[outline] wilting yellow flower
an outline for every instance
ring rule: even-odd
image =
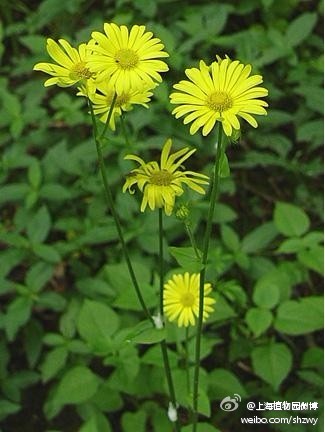
[[[205,136],[211,132],[217,120],[221,122],[226,135],[231,136],[232,129],[239,130],[240,124],[237,116],[241,117],[253,126],[257,128],[257,122],[251,114],[267,115],[265,108],[269,105],[259,97],[268,96],[268,91],[262,87],[257,86],[263,82],[262,76],[258,75],[249,76],[251,72],[251,65],[245,66],[238,61],[232,61],[228,58],[222,60],[219,58],[208,67],[202,60],[198,68],[187,69],[185,72],[190,81],[183,80],[173,86],[178,91],[171,94],[171,103],[181,105],[172,110],[177,118],[184,116],[184,124],[192,122],[189,133],[194,134],[202,127],[202,134]]]
[[[78,49],[72,47],[66,40],[62,39],[59,40],[59,44],[50,38],[47,41],[47,49],[48,53],[57,64],[51,63],[37,63],[32,69],[42,71],[54,77],[48,79],[44,84],[45,87],[57,84],[58,86],[63,87],[71,86],[78,82],[88,80],[92,78],[94,74],[90,71],[86,65],[87,51],[87,45],[83,43],[84,44],[79,45]]]
[[[161,155],[160,165],[155,161],[147,162],[135,155],[128,155],[123,159],[133,160],[139,163],[140,167],[133,170],[129,174],[123,187],[123,193],[128,189],[130,193],[134,193],[133,186],[137,185],[139,189],[143,194],[143,198],[141,206],[141,213],[145,210],[148,204],[151,210],[164,207],[165,213],[171,216],[175,201],[175,197],[183,194],[183,184],[187,184],[192,189],[201,194],[205,193],[204,189],[198,185],[203,184],[208,184],[208,177],[202,174],[190,171],[182,171],[181,165],[187,159],[197,150],[195,149],[191,150],[187,147],[177,152],[170,155],[172,140],[168,139],[164,145]]]
[[[113,23],[111,24],[105,23],[104,28],[105,34],[98,32],[92,32],[93,41],[91,45],[92,54],[87,64],[90,70],[96,73],[98,82],[108,78],[114,86],[118,94],[128,91],[132,88],[142,87],[143,82],[151,84],[155,81],[161,82],[161,77],[158,72],[164,72],[168,70],[167,64],[158,58],[168,57],[168,54],[161,50],[165,47],[158,38],[152,38],[153,34],[150,32],[145,32],[145,26],[134,25],[129,32],[127,26],[118,26]]]
[[[128,111],[132,109],[135,104],[141,105],[148,108],[147,102],[149,102],[152,95],[151,90],[153,86],[149,89],[148,86],[143,86],[143,90],[131,89],[118,95],[117,95],[114,106],[112,115],[108,126],[113,130],[115,130],[115,121],[122,113],[122,111]],[[80,87],[78,95],[88,96],[93,105],[95,115],[100,115],[100,120],[105,123],[106,123],[115,92],[113,85],[108,81],[106,81],[96,85],[96,92],[90,92]]]
[[[191,275],[187,272],[184,274],[175,274],[164,286],[163,299],[164,307],[164,311],[169,321],[173,321],[177,319],[177,323],[179,327],[192,325],[195,326],[195,316],[199,317],[199,291],[200,275],[196,273]],[[204,283],[204,290],[203,321],[205,321],[210,313],[214,310],[212,306],[216,301],[207,295],[212,291],[212,287],[210,283]]]

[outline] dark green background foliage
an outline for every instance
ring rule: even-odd
[[[0,33],[1,76],[0,81],[0,138],[1,160],[0,183],[0,416],[2,432],[80,432],[168,432],[172,428],[165,415],[168,401],[159,347],[151,342],[165,337],[137,324],[144,319],[121,257],[121,251],[112,218],[107,214],[91,131],[91,123],[83,100],[74,96],[74,89],[43,88],[44,76],[31,70],[35,62],[46,60],[45,37],[66,38],[74,44],[88,40],[93,29],[101,30],[104,21],[130,25],[144,24],[163,40],[170,54],[169,69],[148,110],[138,107],[126,116],[130,142],[128,146],[118,134],[111,134],[105,149],[107,169],[138,277],[149,307],[154,311],[157,304],[157,213],[138,214],[140,197],[121,194],[125,174],[134,164],[122,160],[126,152],[156,158],[166,138],[173,137],[175,149],[188,144],[198,149],[187,167],[209,174],[213,160],[215,136],[189,136],[188,127],[172,117],[168,96],[173,83],[184,77],[184,68],[197,65],[200,58],[210,63],[217,54],[253,64],[255,73],[262,73],[269,92],[269,116],[259,119],[259,129],[242,126],[242,137],[227,150],[231,175],[222,179],[211,243],[208,278],[215,285],[216,308],[204,330],[201,381],[201,431],[295,431],[322,430],[320,419],[316,427],[303,425],[243,426],[239,417],[260,414],[246,411],[246,401],[321,401],[323,351],[321,347],[322,309],[322,196],[321,192],[322,96],[322,2],[312,1],[245,0],[228,2],[160,0],[115,1],[79,0],[1,1]],[[188,423],[182,340],[185,334],[169,324],[167,333],[182,423]],[[188,248],[189,243],[181,223],[173,216],[164,219],[167,245]],[[173,249],[165,254],[167,271],[194,269],[190,249]],[[191,202],[193,227],[200,240],[208,202],[189,193],[183,200]],[[220,400],[236,393],[243,398],[238,410],[228,414],[219,408]],[[320,416],[321,409],[311,412],[263,412],[263,416]],[[191,362],[194,349],[194,330],[191,330]]]

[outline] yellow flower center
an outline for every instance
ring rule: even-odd
[[[117,96],[114,106],[115,108],[119,108],[123,105],[127,104],[128,103],[130,98],[129,94],[122,93],[122,94]],[[107,99],[107,105],[110,106],[112,102],[114,95],[114,93],[110,93],[112,94],[107,95],[106,101]]]
[[[129,49],[120,49],[115,55],[115,62],[121,67],[119,68],[125,69],[127,70],[132,69],[137,65],[139,60],[138,56],[133,50]]]
[[[180,302],[182,303],[183,307],[193,307],[195,302],[195,297],[191,292],[187,292],[181,296]]]
[[[165,170],[161,170],[151,174],[150,178],[150,182],[155,185],[160,186],[168,186],[171,184],[173,177],[173,175],[167,171]]]
[[[85,62],[81,62],[74,65],[70,74],[71,79],[88,79],[92,77],[93,73],[86,67],[86,63]]]
[[[211,94],[210,94],[208,98],[206,103],[209,108],[217,112],[222,112],[232,107],[233,103],[232,104],[232,100],[229,95],[225,92],[215,92]]]

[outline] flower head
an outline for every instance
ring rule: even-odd
[[[199,289],[200,275],[196,273],[190,275],[187,271],[185,274],[175,274],[164,286],[163,303],[164,301],[164,311],[169,321],[175,321],[177,318],[177,323],[179,327],[192,325],[195,326],[195,316],[199,317]],[[212,290],[211,283],[204,283],[204,290],[203,321],[205,321],[210,313],[214,310],[212,306],[216,301],[211,297],[207,296]]]
[[[123,111],[128,111],[132,109],[135,104],[141,105],[148,108],[147,102],[149,102],[152,95],[151,90],[153,86],[149,89],[149,86],[142,86],[142,89],[129,89],[129,90],[117,95],[109,125],[112,130],[115,130],[115,120],[121,115]],[[90,92],[81,87],[77,95],[88,96],[93,106],[95,115],[100,115],[100,120],[105,123],[106,123],[109,112],[115,93],[114,86],[108,81],[97,84],[95,92]]]
[[[202,174],[190,171],[182,171],[181,165],[187,159],[196,151],[196,149],[190,150],[186,147],[176,153],[170,154],[172,140],[168,139],[164,145],[161,155],[160,166],[156,161],[146,162],[136,155],[127,155],[124,159],[133,160],[139,163],[140,167],[132,170],[123,187],[123,193],[128,189],[131,194],[135,192],[131,189],[135,184],[143,194],[143,198],[141,206],[142,213],[148,205],[151,210],[164,207],[165,213],[171,216],[175,201],[175,197],[183,194],[183,184],[187,184],[192,189],[201,194],[205,193],[204,189],[199,184],[208,184],[208,177]]]
[[[93,74],[86,65],[87,53],[87,45],[83,44],[79,45],[78,49],[74,48],[65,39],[60,39],[58,43],[49,38],[47,41],[47,50],[50,56],[56,63],[37,63],[32,69],[42,71],[52,76],[44,84],[45,87],[57,84],[58,86],[63,87],[71,86],[79,82],[84,82],[93,78]]]
[[[210,133],[217,121],[221,122],[226,135],[231,136],[232,129],[240,130],[239,116],[256,128],[258,124],[252,115],[266,115],[267,102],[258,98],[267,96],[268,92],[265,88],[257,86],[263,82],[262,76],[258,75],[249,76],[252,68],[249,64],[245,66],[238,61],[232,61],[228,58],[222,60],[218,57],[209,67],[202,60],[198,68],[187,69],[185,72],[189,80],[183,80],[173,86],[178,91],[171,94],[171,103],[180,105],[173,110],[176,118],[184,116],[184,124],[192,122],[190,133],[194,134],[202,127],[202,132],[204,136]]]
[[[91,45],[92,54],[87,64],[90,70],[96,73],[98,82],[109,78],[110,82],[114,85],[117,93],[119,94],[142,85],[143,81],[150,84],[156,81],[161,82],[161,77],[158,72],[164,72],[168,70],[167,64],[158,58],[168,57],[167,53],[163,51],[164,46],[158,38],[152,38],[153,34],[145,31],[145,26],[134,25],[129,32],[127,26],[118,26],[113,23],[109,24],[105,22],[104,27],[105,34],[98,32],[92,32],[93,41]]]

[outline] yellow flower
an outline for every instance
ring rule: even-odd
[[[150,84],[156,81],[161,82],[161,77],[158,72],[164,72],[169,69],[166,63],[158,59],[164,57],[168,57],[168,54],[161,50],[165,47],[158,38],[152,38],[153,34],[150,32],[145,32],[145,26],[134,25],[129,32],[127,26],[118,26],[113,23],[111,24],[105,23],[104,28],[105,34],[98,32],[93,32],[92,37],[94,41],[91,45],[92,55],[89,60],[88,65],[91,71],[97,73],[97,81],[99,82],[105,79],[109,79],[114,86],[118,94],[128,91],[131,87],[136,88],[142,85],[144,81]]]
[[[128,111],[132,109],[132,105],[137,104],[148,108],[147,102],[149,102],[152,95],[151,89],[144,85],[142,90],[130,89],[118,95],[115,102],[112,115],[110,120],[109,125],[112,130],[115,130],[115,121],[122,113],[122,111]],[[113,85],[108,80],[97,85],[96,92],[90,92],[80,87],[78,95],[88,96],[93,105],[95,115],[101,115],[100,120],[105,123],[106,123],[111,105],[115,92]]]
[[[163,297],[164,307],[164,311],[169,321],[175,321],[177,318],[177,323],[179,327],[192,325],[195,326],[195,316],[199,317],[199,289],[200,275],[196,273],[191,275],[187,272],[184,274],[178,274],[173,276],[164,286],[164,293]],[[207,296],[212,290],[211,283],[204,283],[203,321],[205,321],[210,313],[214,310],[212,306],[216,301],[212,298]]]
[[[45,87],[57,84],[58,86],[63,87],[71,86],[78,82],[92,79],[94,74],[90,71],[86,65],[87,51],[87,45],[83,44],[79,45],[78,49],[72,47],[66,40],[62,39],[59,40],[59,44],[51,39],[47,39],[47,50],[51,58],[58,64],[48,63],[37,63],[32,70],[39,70],[53,76],[53,78],[49,78],[44,84]]]
[[[232,61],[228,58],[222,60],[219,58],[208,67],[202,60],[199,68],[188,68],[185,72],[190,81],[183,80],[173,86],[178,91],[171,94],[171,103],[181,105],[172,110],[177,118],[184,116],[184,124],[193,122],[190,128],[190,134],[194,134],[202,127],[202,134],[205,136],[209,134],[217,121],[222,122],[223,129],[226,135],[231,136],[232,129],[239,130],[240,124],[237,117],[241,117],[253,126],[257,128],[257,122],[251,114],[258,115],[267,115],[265,108],[269,105],[260,98],[268,95],[268,91],[262,87],[257,86],[263,82],[262,76],[258,75],[249,76],[251,72],[251,66],[242,64],[238,61]]]
[[[196,149],[190,150],[186,147],[179,151],[170,155],[172,140],[168,139],[164,145],[161,155],[160,165],[154,161],[146,163],[140,157],[133,155],[128,155],[123,159],[133,160],[139,163],[140,167],[133,170],[129,174],[123,187],[123,193],[128,189],[131,194],[135,192],[131,189],[135,184],[143,194],[143,198],[141,206],[141,213],[145,210],[148,204],[151,210],[164,207],[165,213],[171,216],[175,201],[175,197],[183,194],[183,183],[188,185],[192,189],[201,194],[205,193],[204,189],[198,185],[203,184],[208,184],[208,177],[202,174],[190,171],[181,171],[181,164],[194,153]]]

